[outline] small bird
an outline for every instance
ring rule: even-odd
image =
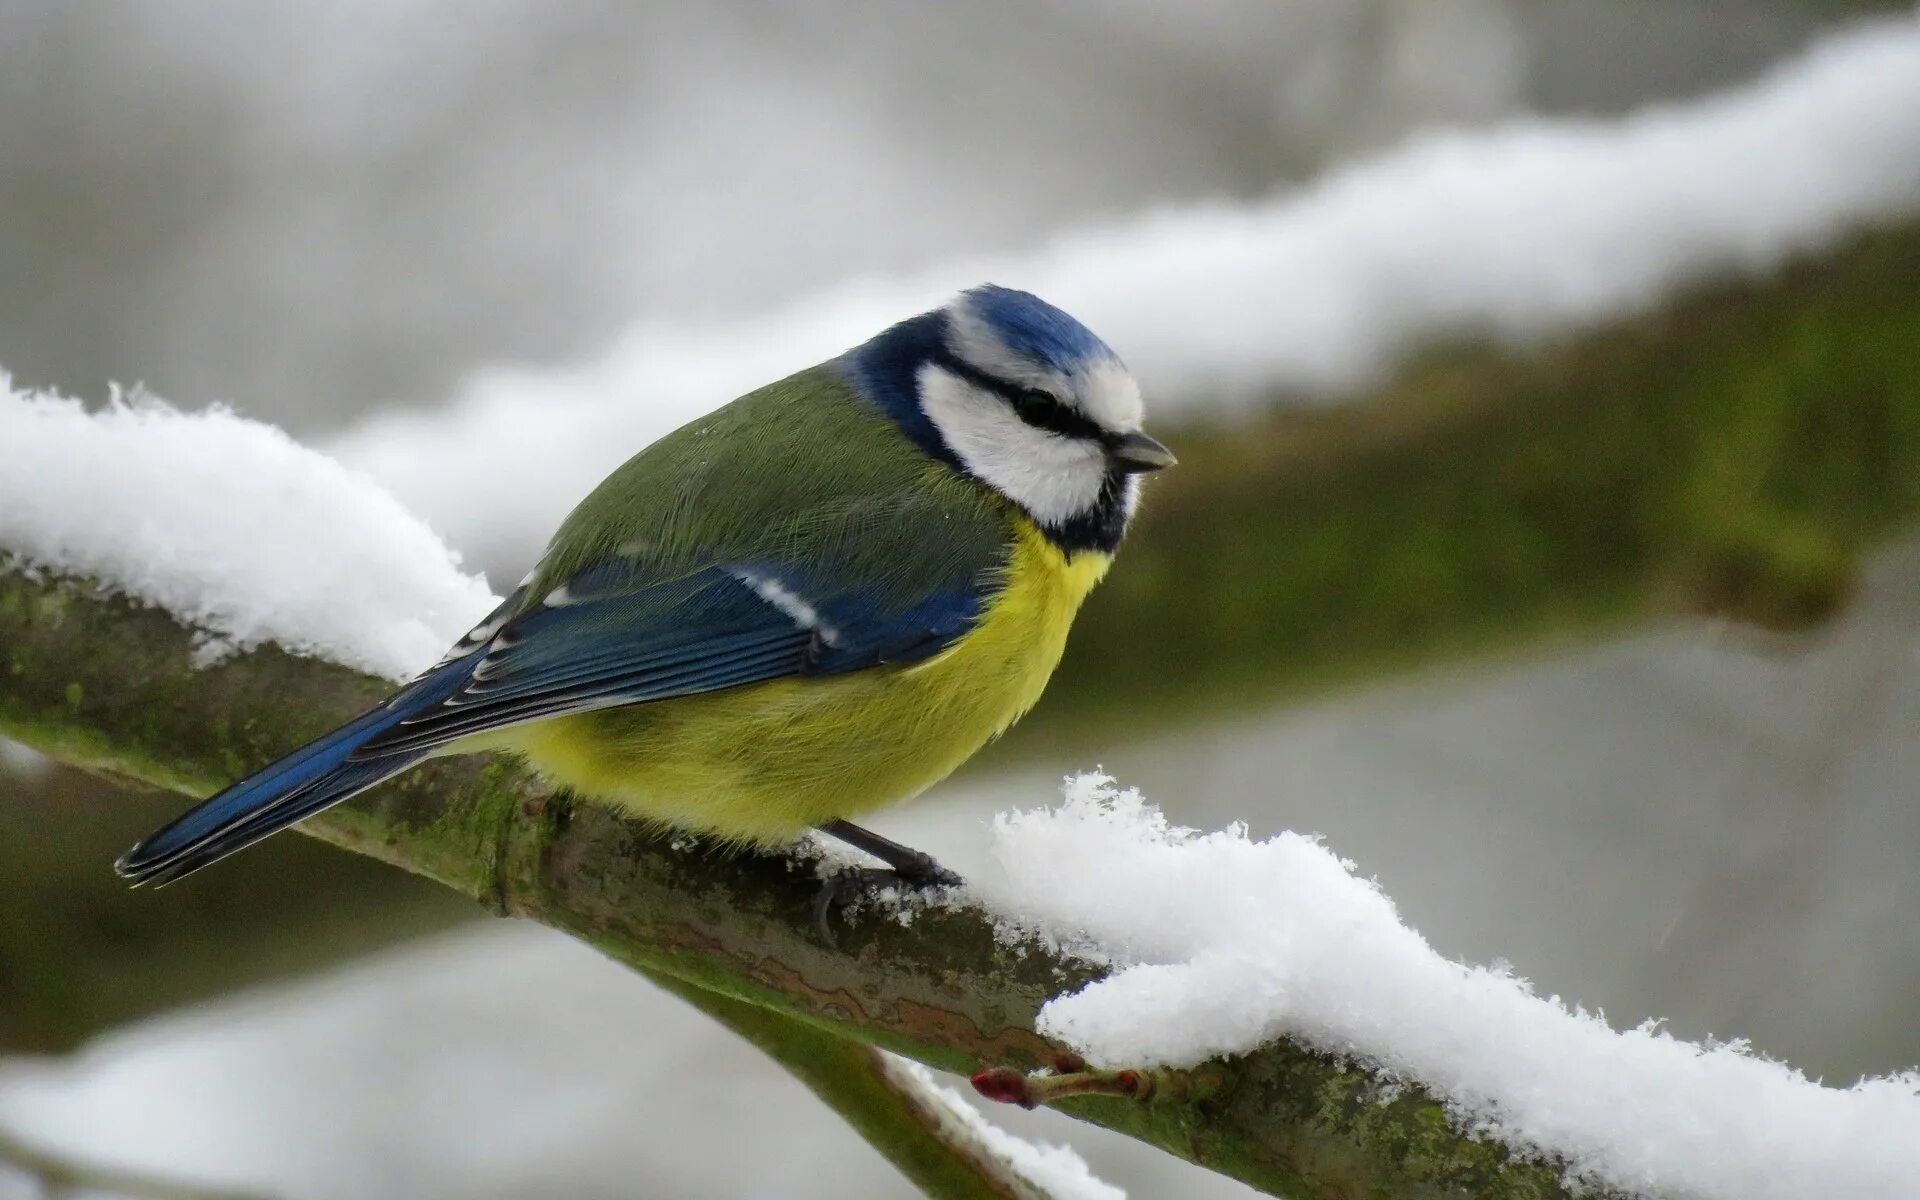
[[[512,750],[557,785],[662,826],[769,849],[816,828],[888,864],[842,877],[860,888],[885,881],[926,888],[959,882],[929,856],[852,824],[852,818],[918,794],[945,777],[1033,706],[1061,656],[1073,616],[1107,569],[1136,508],[1140,475],[1174,463],[1170,450],[1143,432],[1141,391],[1117,355],[1074,317],[1026,292],[985,284],[894,326],[842,355],[745,395],[653,443],[612,473],[567,517],[528,577],[436,664],[373,709],[210,798],[127,851],[115,869],[135,882],[171,882],[441,753]],[[830,882],[819,905],[846,891]]]

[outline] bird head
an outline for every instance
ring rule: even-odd
[[[1137,503],[1138,476],[1173,464],[1172,452],[1142,431],[1143,406],[1138,384],[1113,350],[1075,318],[1028,292],[986,284],[961,294],[947,305],[894,326],[848,355],[849,374],[864,393],[890,414],[921,450],[1001,493],[1064,549],[1112,550],[1118,543]]]

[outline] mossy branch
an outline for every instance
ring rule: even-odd
[[[1767,278],[1703,287],[1657,312],[1514,352],[1465,347],[1429,353],[1361,402],[1325,407],[1276,405],[1250,418],[1164,433],[1182,463],[1154,480],[1118,568],[1086,604],[1045,704],[992,753],[1034,753],[1069,740],[1097,751],[1111,747],[1116,721],[1183,719],[1559,640],[1591,638],[1653,620],[1697,615],[1792,631],[1820,623],[1849,599],[1865,552],[1920,516],[1920,223],[1870,234]]]
[[[0,1054],[66,1052],[108,1029],[179,1006],[301,972],[474,919],[474,908],[441,887],[303,838],[273,839],[195,887],[136,894],[99,867],[181,808],[177,795],[56,766],[22,777],[0,770]]]
[[[824,945],[810,918],[814,873],[786,859],[681,849],[605,808],[568,803],[506,760],[455,759],[428,763],[391,784],[301,826],[305,831],[436,880],[490,907],[567,932],[714,1009],[758,1010],[792,1024],[770,1027],[792,1041],[790,1061],[804,1077],[850,1039],[964,1074],[990,1067],[1036,1068],[1054,1063],[1062,1050],[1034,1032],[1035,1015],[1046,998],[1096,977],[1092,966],[1030,949],[1016,955],[996,943],[990,922],[976,911],[923,913],[909,929],[871,913],[840,934],[838,949]],[[68,760],[199,796],[335,724],[377,699],[386,685],[348,670],[266,647],[205,669],[193,665],[192,633],[166,614],[98,593],[89,583],[0,570],[0,732]],[[1505,1146],[1458,1133],[1437,1101],[1417,1088],[1388,1089],[1368,1071],[1284,1042],[1254,1054],[1157,1080],[1132,1093],[1064,1097],[1058,1107],[1279,1195],[1323,1197],[1570,1196],[1555,1165],[1517,1159]],[[906,1136],[898,1122],[881,1139]]]
[[[883,1052],[871,1045],[845,1038],[819,1025],[698,987],[675,977],[642,969],[655,983],[695,1007],[760,1049],[808,1087],[931,1200],[1048,1200],[1048,1194],[968,1131],[957,1127],[887,1068]]]

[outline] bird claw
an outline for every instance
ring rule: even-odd
[[[830,922],[835,910],[854,903],[877,892],[890,888],[897,888],[903,891],[929,891],[963,886],[962,878],[939,864],[930,857],[923,856],[924,861],[909,864],[906,869],[890,867],[858,867],[845,869],[824,880],[812,903],[812,913],[815,926],[828,946],[838,950],[838,944]]]

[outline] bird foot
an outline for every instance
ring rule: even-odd
[[[831,922],[835,912],[884,890],[897,889],[906,892],[923,892],[963,886],[961,877],[941,866],[931,856],[919,855],[917,861],[909,860],[896,867],[859,867],[842,870],[824,880],[813,901],[813,921],[829,947],[839,948]]]

